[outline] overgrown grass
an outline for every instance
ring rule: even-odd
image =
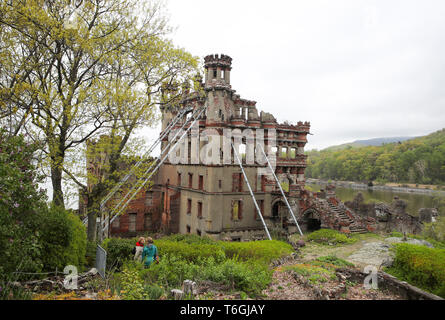
[[[292,271],[297,273],[304,277],[313,284],[320,284],[327,281],[336,279],[336,269],[340,267],[354,267],[354,265],[344,260],[332,255],[327,256],[323,256],[303,264],[298,264],[290,266],[287,266],[282,269],[285,271]]]
[[[406,237],[409,238],[415,239],[428,241],[430,243],[435,247],[433,248],[441,249],[445,249],[445,243],[423,235],[407,234],[406,233]],[[404,237],[403,233],[395,231],[392,231],[390,234],[391,237]]]
[[[357,240],[354,238],[348,238],[345,234],[335,230],[329,229],[321,229],[311,233],[306,236],[306,240],[309,241],[313,241],[322,244],[326,245],[347,244],[351,244],[356,242]]]
[[[307,264],[298,264],[290,266],[287,266],[282,269],[285,271],[292,271],[304,277],[313,284],[320,284],[326,282],[330,280],[335,280],[336,278],[335,271],[331,270],[331,269],[320,266],[314,265],[309,263]]]
[[[422,246],[402,243],[394,245],[395,257],[392,267],[386,269],[385,271],[404,281],[406,281],[418,287],[445,298],[445,249],[435,249]]]
[[[167,295],[169,288],[179,288],[184,280],[189,279],[197,282],[207,280],[222,284],[231,289],[247,293],[253,297],[258,297],[271,281],[273,271],[269,268],[270,262],[290,254],[294,251],[290,245],[284,242],[273,240],[246,242],[230,242],[216,241],[209,238],[192,235],[173,235],[153,241],[158,248],[160,259],[159,263],[151,265],[149,269],[143,269],[140,264],[133,262],[121,262],[127,260],[131,260],[131,251],[137,239],[109,239],[103,244],[112,260],[117,260],[121,261],[120,265],[123,271],[113,281],[113,291],[123,292],[125,298],[134,299],[141,298],[145,299]],[[134,286],[128,285],[133,281],[141,283]],[[139,279],[136,273],[140,275]]]
[[[291,254],[293,250],[292,246],[287,243],[281,241],[273,240],[261,240],[263,241],[243,242],[222,242],[221,245],[225,253],[227,258],[234,258],[236,257],[243,261],[255,260],[265,262],[263,263],[268,263],[272,262],[272,261]]]

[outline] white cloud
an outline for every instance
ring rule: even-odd
[[[242,97],[255,100],[259,109],[274,113],[279,120],[310,121],[314,135],[309,137],[308,148],[321,148],[337,143],[347,142],[357,139],[387,136],[420,135],[430,133],[443,127],[445,123],[443,83],[445,48],[442,42],[445,29],[445,3],[438,1],[262,1],[169,0],[168,5],[172,24],[178,27],[172,38],[176,44],[201,57],[214,53],[229,54],[233,59],[232,86]]]

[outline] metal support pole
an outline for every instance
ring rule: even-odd
[[[163,163],[169,155],[171,153],[174,151],[178,143],[183,139],[190,129],[191,129],[202,114],[207,108],[207,106],[201,109],[195,117],[194,121],[191,124],[178,140],[170,149],[167,154],[163,157],[157,165],[151,172],[149,175],[126,202],[114,215],[110,221],[110,225],[114,221],[116,217],[118,217],[121,212],[126,208],[129,203],[136,195],[148,181],[152,176],[159,168]],[[136,188],[134,186],[130,192]],[[145,174],[144,175],[148,174],[148,170]],[[141,181],[142,177],[141,179],[137,182]],[[174,139],[171,140],[174,141]],[[175,137],[177,136],[176,134]]]
[[[233,142],[231,142],[232,147],[237,160],[239,165],[241,169],[245,180],[247,185],[253,201],[257,211],[260,217],[265,229],[267,235],[270,241],[271,240],[272,240],[266,224],[264,220],[260,209],[257,203],[250,185],[248,179],[241,162],[239,158],[238,153],[234,146]]]
[[[161,134],[159,138],[156,140],[145,154],[145,155],[149,155],[157,146],[167,135],[170,131],[172,127],[176,125],[180,118],[193,109],[192,107],[188,107],[180,110],[176,116],[172,120],[164,130]],[[112,190],[108,193],[100,203],[100,211],[103,211],[105,205],[110,199],[117,191],[129,178],[134,172],[142,163],[142,159],[136,163],[131,169],[129,173],[124,176],[118,184],[114,186]],[[87,216],[83,221],[84,224],[86,224],[88,220]]]
[[[265,157],[269,167],[274,177],[279,188],[287,206],[295,222],[301,236],[302,235],[303,237],[303,234],[300,228],[296,218],[292,209],[288,201],[276,175],[264,150],[261,144],[258,143],[257,146],[260,146],[261,150]]]
[[[185,127],[188,122],[187,120],[180,129],[179,129],[171,140],[165,148],[161,152],[160,159],[163,155],[175,140],[178,136],[183,128]],[[122,204],[127,198],[135,188],[134,186],[133,188],[128,191],[125,195],[119,202],[115,207],[114,210]],[[144,173],[143,177],[150,173],[150,171],[156,163],[158,161],[154,161]],[[194,115],[199,112],[197,110],[193,113]],[[113,213],[114,212],[110,213],[113,214]]]

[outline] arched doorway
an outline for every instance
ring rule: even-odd
[[[321,220],[318,211],[317,211],[313,209],[307,209],[303,215],[303,228],[305,231],[312,232],[320,229],[321,227]]]

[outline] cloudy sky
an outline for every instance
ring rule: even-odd
[[[257,101],[257,108],[274,114],[279,121],[310,121],[312,134],[306,149],[321,148],[354,140],[380,137],[424,135],[445,127],[445,92],[444,88],[445,72],[445,1],[367,1],[353,0],[349,1],[315,0],[298,1],[204,0],[167,0],[167,6],[171,24],[177,28],[171,36],[175,44],[202,58],[208,54],[223,53],[233,57],[231,78],[232,86],[241,97]]]

